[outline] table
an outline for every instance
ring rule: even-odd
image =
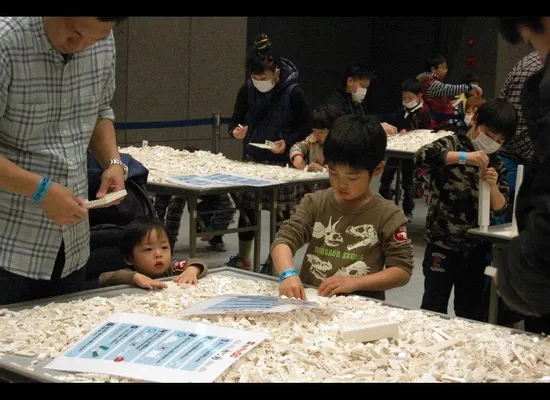
[[[386,151],[387,158],[394,158],[398,160],[398,164],[397,169],[395,187],[395,204],[398,205],[401,197],[401,168],[403,160],[409,160],[413,161],[415,152],[411,151],[395,150],[388,148]]]
[[[70,376],[73,374],[46,370],[43,367],[47,365],[51,360],[47,359],[43,360],[36,364],[33,372],[25,368],[35,359],[33,358],[10,355],[0,359],[0,379],[6,380],[10,382],[59,382],[58,380],[45,374]],[[93,290],[36,301],[13,304],[6,307],[14,311],[17,311],[51,303],[61,303],[79,299],[88,299],[94,297],[108,298],[125,294],[144,293],[143,289],[127,286],[115,286],[112,287]],[[210,275],[221,275],[247,279],[257,281],[266,281],[277,282],[276,278],[256,273],[249,272],[231,268],[224,267],[211,270]],[[430,316],[436,316],[448,320],[464,320],[464,319],[436,313],[419,310],[417,312]],[[376,299],[368,299],[368,300],[399,310],[408,310],[408,308],[395,306]],[[509,331],[514,334],[526,334],[522,332],[513,329],[501,328]],[[470,321],[476,324],[487,325],[483,323],[475,321]],[[535,337],[539,335],[526,335],[530,337]]]
[[[517,235],[512,232],[512,226],[511,222],[506,224],[489,226],[486,232],[478,228],[468,230],[469,236],[484,241],[488,240],[491,241],[493,249],[493,267],[497,269],[502,258],[497,254],[500,252],[505,252],[509,241]],[[489,310],[489,323],[493,324],[497,324],[498,316],[498,295],[496,286],[491,278]],[[494,256],[496,252],[497,257]]]
[[[208,235],[221,235],[229,233],[233,233],[251,231],[255,232],[253,269],[256,273],[260,271],[261,243],[261,232],[262,228],[261,217],[261,209],[260,204],[264,193],[268,195],[269,201],[270,225],[270,242],[272,243],[275,237],[278,226],[283,222],[277,223],[278,195],[279,188],[290,186],[305,186],[330,182],[328,177],[317,177],[317,178],[293,180],[282,182],[278,182],[272,185],[260,187],[250,186],[229,186],[210,188],[199,188],[168,183],[150,182],[147,183],[147,190],[154,193],[163,194],[171,194],[181,196],[187,199],[190,217],[189,224],[189,257],[192,258],[196,256],[196,241],[198,237],[202,237]],[[231,193],[248,191],[250,190],[256,192],[255,203],[256,224],[249,227],[235,228],[197,233],[196,224],[198,216],[197,205],[199,197],[206,195]],[[295,204],[288,202],[289,207]],[[277,272],[273,269],[274,274]]]
[[[52,361],[49,359],[45,359],[36,364],[34,372],[25,368],[35,359],[22,356],[13,355],[9,355],[0,360],[0,382],[5,381],[13,383],[18,383],[41,382],[59,383],[60,381],[45,374],[60,375],[71,375],[71,374],[58,371],[52,371],[42,368]],[[128,295],[139,293],[144,293],[143,289],[126,285],[120,285],[104,288],[96,289],[34,301],[23,302],[0,307],[16,311],[43,305],[54,302],[58,303],[67,302],[78,299],[89,299],[97,296],[107,298],[113,297],[125,294]],[[230,276],[255,280],[271,281],[278,282],[278,278],[267,276],[262,274],[226,267],[222,267],[209,270],[208,275],[219,275]],[[171,278],[161,279],[168,282]],[[303,285],[306,287],[312,287],[309,285]]]
[[[267,187],[233,186],[205,188],[199,188],[168,183],[163,183],[147,182],[147,191],[159,194],[170,194],[184,197],[187,200],[189,212],[189,258],[195,258],[197,253],[196,243],[197,237],[201,237],[209,235],[221,235],[230,233],[254,231],[257,239],[254,244],[253,270],[259,272],[260,267],[261,235],[261,213],[260,204],[262,196]],[[236,228],[204,232],[198,233],[196,224],[198,216],[197,205],[199,197],[206,195],[225,194],[232,192],[243,192],[246,191],[252,191],[256,192],[255,201],[256,224],[248,227]]]

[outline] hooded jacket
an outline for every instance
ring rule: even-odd
[[[280,78],[272,90],[266,93],[262,93],[255,88],[250,77],[239,91],[231,120],[229,124],[229,133],[233,137],[233,130],[239,124],[249,127],[244,142],[244,155],[259,161],[273,161],[283,165],[289,162],[289,150],[295,143],[305,139],[311,131],[311,111],[303,92],[298,83],[299,72],[296,66],[288,59],[281,58]],[[272,142],[285,139],[286,147],[285,153],[277,154],[272,151],[251,146],[250,143],[265,143],[266,139]]]

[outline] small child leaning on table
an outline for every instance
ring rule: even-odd
[[[121,242],[121,252],[129,268],[116,271],[102,273],[99,278],[99,286],[104,287],[124,284],[133,285],[146,289],[167,288],[167,283],[155,279],[173,276],[173,281],[178,284],[197,284],[198,280],[207,274],[208,267],[204,262],[196,258],[183,261],[171,261],[172,241],[169,231],[159,220],[150,218],[139,218],[126,226]]]

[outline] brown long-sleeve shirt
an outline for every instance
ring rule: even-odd
[[[401,209],[391,202],[377,196],[359,209],[348,209],[337,203],[332,188],[305,195],[292,218],[282,224],[272,245],[271,249],[280,244],[289,245],[293,255],[305,244],[309,243],[301,268],[300,277],[303,283],[319,286],[325,279],[333,275],[354,276],[372,274],[382,271],[384,267],[398,267],[411,274],[414,266],[413,246],[406,233],[406,219]],[[384,300],[386,294],[382,291],[356,292],[354,293]]]
[[[127,268],[129,269],[124,269],[102,273],[99,278],[99,286],[104,287],[127,284],[125,285],[133,285],[133,278],[137,271]],[[170,268],[163,277],[168,277],[181,274],[184,270],[190,266],[198,267],[201,271],[198,276],[199,279],[205,276],[208,270],[207,264],[198,258],[194,258],[179,262],[177,261],[172,262]]]

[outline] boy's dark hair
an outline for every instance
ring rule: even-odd
[[[467,72],[461,79],[461,83],[464,84],[469,84],[480,81],[479,77],[477,75],[470,71],[471,72]]]
[[[533,31],[537,33],[542,33],[544,30],[544,26],[542,20],[543,17],[531,17],[522,16],[518,17],[498,17],[498,28],[500,33],[505,40],[511,44],[519,44],[522,40],[521,36],[518,31],[518,25],[523,25],[529,28]]]
[[[113,16],[98,16],[96,17],[99,21],[104,22],[115,22],[116,24],[117,25],[122,22],[129,17],[125,16],[127,17]]]
[[[408,78],[410,79],[405,79],[402,83],[401,88],[402,92],[411,92],[417,95],[421,93],[422,91],[422,86],[421,82],[416,79]]]
[[[501,133],[504,137],[507,140],[513,137],[516,131],[517,119],[517,111],[507,100],[496,98],[487,101],[478,108],[476,121],[477,125],[484,125],[496,133]]]
[[[125,259],[133,256],[133,249],[139,244],[154,230],[155,230],[159,236],[162,232],[166,235],[170,244],[171,250],[173,249],[173,239],[170,233],[164,224],[156,218],[145,217],[134,220],[125,227],[123,235],[121,239],[120,249],[122,254]]]
[[[248,74],[258,75],[262,74],[266,71],[270,71],[274,72],[277,68],[280,68],[280,57],[274,53],[270,40],[267,34],[261,32],[256,38],[253,49],[246,62],[246,69]]]
[[[387,139],[380,122],[370,116],[364,117],[349,114],[341,117],[336,120],[330,133],[324,143],[323,148],[323,152],[326,164],[342,165],[346,165],[355,170],[366,170],[372,175],[377,166],[384,160],[387,143]]]
[[[312,120],[312,129],[331,129],[334,123],[342,114],[341,110],[333,105],[323,104],[313,111]]]
[[[430,72],[432,67],[437,69],[440,64],[446,63],[446,58],[440,55],[434,55],[428,59],[426,65],[426,70]]]
[[[366,66],[360,63],[357,63],[347,68],[344,74],[343,79],[343,86],[346,86],[348,78],[350,77],[354,80],[368,79],[372,81],[376,78],[373,71],[368,70]]]

